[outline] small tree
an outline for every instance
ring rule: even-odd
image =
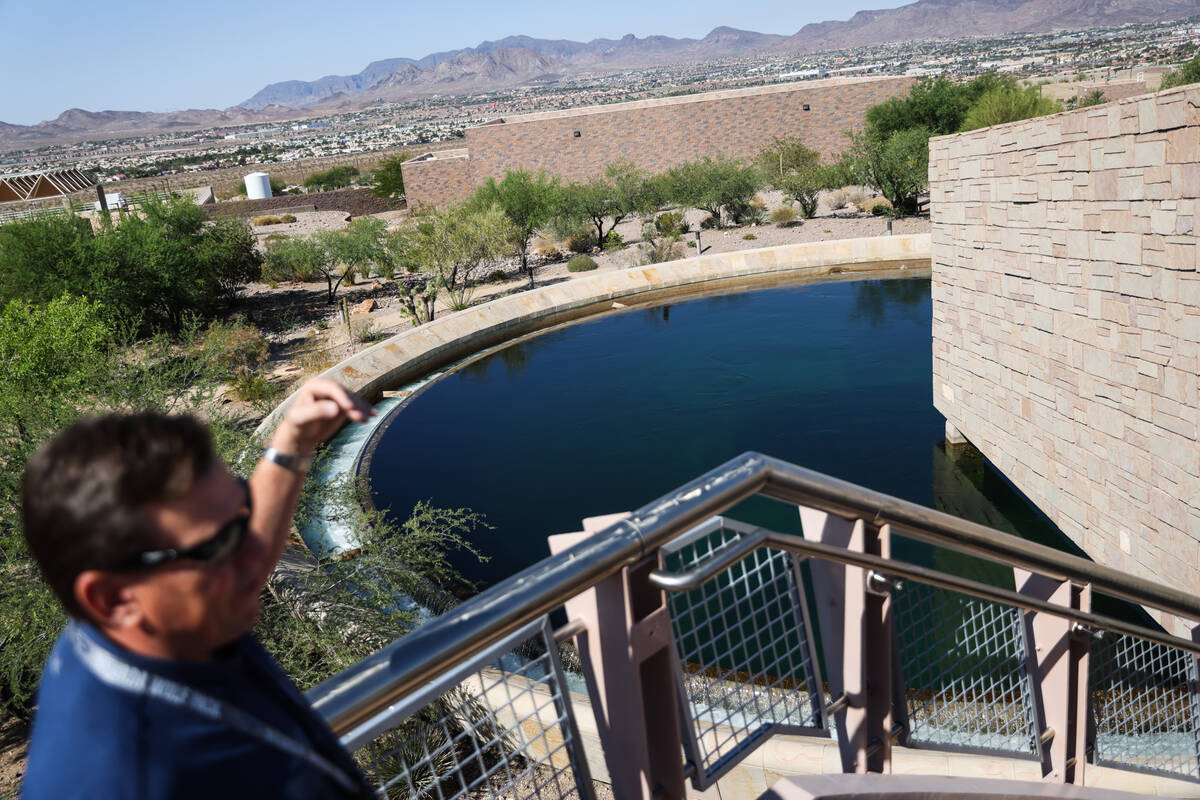
[[[924,127],[894,132],[884,142],[865,134],[852,135],[853,144],[850,154],[867,183],[886,197],[898,215],[915,211],[917,198],[928,184],[928,147],[929,133]]]
[[[329,253],[330,258],[338,264],[342,276],[352,283],[355,274],[368,274],[373,270],[390,277],[392,270],[392,263],[385,241],[387,222],[375,217],[361,217],[340,231],[324,232],[318,235]]]
[[[548,177],[544,170],[532,173],[523,169],[508,170],[500,182],[490,178],[477,189],[473,203],[482,209],[495,205],[501,209],[511,224],[512,241],[520,258],[520,267],[528,276],[530,289],[534,287],[534,276],[528,260],[528,251],[530,240],[537,231],[549,223],[559,205],[559,190],[557,178]]]
[[[718,225],[722,225],[723,209],[732,204],[740,203],[747,204],[762,185],[762,176],[758,170],[739,161],[723,157],[715,159],[706,157],[699,161],[687,162],[677,166],[668,171],[669,200],[685,207],[696,208],[707,211]]]
[[[371,178],[373,185],[372,191],[377,197],[390,198],[403,196],[405,192],[403,178],[402,163],[410,157],[406,151],[399,154],[382,160],[372,173]]]
[[[1181,86],[1200,82],[1200,53],[1183,64],[1177,69],[1164,75],[1159,90],[1165,90]]]
[[[451,309],[458,310],[469,306],[474,283],[481,277],[484,266],[507,250],[513,239],[511,224],[499,206],[480,208],[465,203],[424,217],[407,234],[412,237],[408,245],[409,251],[421,269],[435,275],[436,287],[445,288]]]
[[[630,161],[617,161],[608,165],[603,176],[589,182],[570,184],[560,194],[558,227],[568,229],[589,224],[595,231],[597,245],[603,243],[608,233],[630,215],[652,214],[662,203],[661,189],[662,183],[648,176]]]

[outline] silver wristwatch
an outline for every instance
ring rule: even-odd
[[[292,454],[284,453],[269,445],[263,452],[263,459],[299,474],[306,474],[312,463],[312,457],[302,457]]]

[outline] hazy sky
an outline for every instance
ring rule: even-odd
[[[724,0],[603,0],[587,3],[540,0],[414,0],[407,2],[304,0],[235,2],[231,0],[0,0],[0,121],[24,125],[55,117],[65,109],[166,111],[184,108],[225,108],[245,100],[268,83],[290,79],[312,80],[328,74],[354,74],[375,59],[421,56],[515,34],[586,41],[599,37],[658,34],[699,38],[718,25],[790,35],[808,22],[848,18],[860,9],[897,7],[913,0],[849,0],[839,3],[810,0],[762,0],[744,6]]]

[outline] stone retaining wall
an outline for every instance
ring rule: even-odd
[[[1192,592],[1200,580],[1200,279],[1195,216],[1200,206],[1200,88],[1195,86],[931,141],[934,402],[937,408],[1065,533],[1098,562]]]
[[[461,158],[413,159],[404,164],[404,179],[409,202],[437,205],[464,198],[489,176],[500,180],[509,168],[544,169],[569,181],[587,180],[601,173],[610,162],[629,159],[650,172],[660,172],[685,161],[722,154],[739,157],[752,157],[774,138],[796,136],[825,156],[840,153],[850,144],[843,132],[861,127],[867,108],[908,91],[915,79],[899,77],[833,79],[703,93],[517,116],[466,129],[466,152]]]

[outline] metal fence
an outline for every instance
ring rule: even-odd
[[[788,552],[763,549],[729,568],[698,589],[670,594],[669,603],[677,653],[680,662],[679,689],[686,723],[684,746],[690,762],[697,765],[696,788],[706,788],[770,736],[777,733],[828,734],[824,699],[798,561]],[[680,572],[706,563],[756,529],[738,522],[716,517],[663,547],[665,567]]]
[[[1034,714],[1033,689],[1027,667],[1027,646],[1017,609],[970,596],[912,582],[893,594],[897,617],[896,625],[909,725],[906,743],[913,745],[984,750],[1005,753],[1035,755],[1037,734]]]
[[[1195,656],[1181,650],[1123,635],[1102,634],[1092,639],[1090,661],[1090,696],[1095,729],[1094,758],[1097,763],[1149,772],[1200,779],[1200,679]]]
[[[1200,717],[1196,659],[1200,644],[1148,627],[885,557],[888,550],[830,544],[745,525],[716,515],[755,492],[874,530],[878,542],[897,534],[1028,570],[1197,620],[1200,602],[1195,596],[755,454],[746,454],[457,607],[313,690],[309,698],[360,755],[385,796],[453,798],[467,796],[591,797],[589,772],[547,613],[587,595],[596,600],[591,617],[572,620],[565,630],[576,639],[599,731],[610,773],[617,795],[678,796],[686,774],[698,790],[709,786],[775,733],[828,735],[834,709],[873,727],[873,739],[859,739],[857,755],[843,753],[843,769],[855,771],[889,756],[893,736],[913,746],[975,750],[1042,759],[1044,772],[1078,782],[1082,767],[1061,742],[1084,743],[1095,762],[1199,779]],[[853,689],[830,701],[817,654],[818,637],[826,651],[882,604],[848,604],[841,631],[815,631],[806,606],[803,559],[861,569],[863,587],[847,584],[846,591],[890,595],[890,610],[872,624],[890,626],[883,636],[864,637],[867,658],[890,658],[895,637],[895,680],[885,692]],[[1044,693],[1035,650],[1053,649],[1085,630],[1102,633],[1091,642],[1090,669],[1077,676],[1091,697],[1091,723],[1050,730],[1045,709],[1063,700]],[[674,686],[677,724],[639,709],[649,690]],[[1023,613],[1067,620],[1061,641],[1032,643],[1036,628]],[[846,662],[839,686],[868,688],[860,665]],[[619,745],[636,731],[647,731],[649,755]],[[837,729],[839,748],[858,734]],[[665,744],[652,738],[664,730],[679,738]]]
[[[593,785],[589,777],[552,632],[544,618],[510,636],[344,738],[384,798],[434,797],[443,800],[467,797],[511,798],[526,797],[591,800]],[[529,657],[530,650],[541,654]]]

